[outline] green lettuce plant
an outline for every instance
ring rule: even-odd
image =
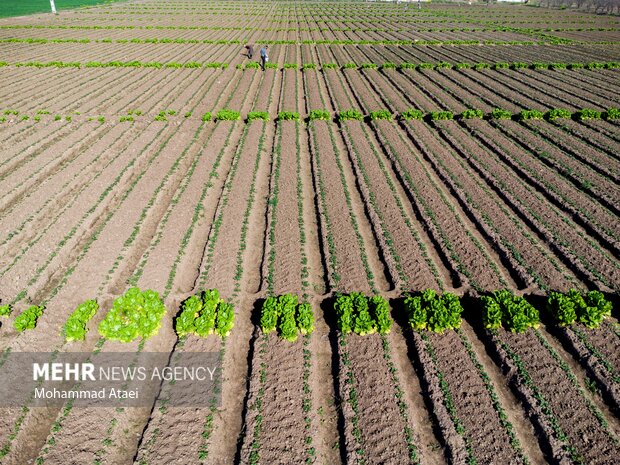
[[[63,333],[67,342],[76,341],[81,341],[85,339],[87,331],[87,324],[97,312],[99,308],[98,303],[94,300],[87,300],[79,305],[69,317],[63,327],[62,333]]]
[[[44,306],[36,306],[31,306],[15,318],[14,323],[14,327],[17,331],[22,332],[26,330],[31,330],[35,328],[39,317],[43,314]]]
[[[133,286],[126,293],[115,300],[111,309],[99,325],[98,329],[101,336],[106,338],[123,342],[130,342],[137,338],[142,338],[146,339],[156,334],[161,326],[161,320],[166,311],[166,309],[157,292],[150,290],[143,291]]]

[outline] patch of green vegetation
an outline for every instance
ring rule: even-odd
[[[328,110],[318,109],[320,110],[312,110],[309,114],[309,119],[310,121],[317,120],[324,120],[328,121],[332,118]]]
[[[240,118],[240,112],[232,110],[227,109],[223,109],[218,111],[216,115],[216,119],[219,121],[232,121],[239,120]]]
[[[0,3],[0,17],[11,17],[27,15],[38,13],[51,13],[50,3],[49,0],[3,0]],[[56,0],[55,5],[58,12],[71,9],[102,4],[112,3],[119,0]]]
[[[406,120],[423,120],[424,116],[424,112],[420,110],[414,109],[410,109],[406,111],[401,113],[401,117]]]

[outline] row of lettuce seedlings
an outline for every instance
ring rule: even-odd
[[[538,34],[537,40],[524,41],[520,40],[464,39],[435,40],[417,39],[381,39],[377,40],[367,39],[356,40],[350,39],[263,39],[259,38],[256,43],[268,45],[394,45],[398,46],[461,45],[518,45],[525,46],[559,44],[569,44],[582,45],[586,44],[609,45],[615,45],[618,41],[581,41],[556,37],[544,34]],[[107,44],[111,43],[120,44],[196,44],[229,45],[241,44],[248,41],[239,39],[220,39],[152,38],[100,39],[78,38],[50,39],[30,37],[28,38],[8,38],[0,40],[0,42],[13,43],[45,44],[54,43],[94,43]]]
[[[488,63],[484,62],[472,63],[451,63],[447,62],[427,63],[420,63],[404,62],[399,64],[391,62],[379,63],[366,62],[362,63],[347,62],[342,65],[326,62],[321,64],[311,63],[282,63],[269,62],[264,64],[266,69],[311,71],[316,70],[324,71],[337,70],[382,70],[421,71],[455,69],[460,70],[522,70],[526,69],[537,70],[591,70],[620,69],[620,62],[589,62],[559,63],[535,62],[531,63],[521,62],[506,62]],[[11,63],[4,61],[0,61],[0,67],[18,67],[41,68],[107,68],[111,67],[120,68],[148,68],[159,69],[163,68],[186,69],[228,69],[230,64],[221,62],[205,62],[189,61],[184,63],[174,62],[142,62],[134,59],[133,61],[116,61],[102,62],[98,61],[76,62],[51,61],[47,62],[36,61]],[[244,64],[237,64],[235,69],[260,69],[260,63],[253,61]],[[8,39],[13,42],[28,42],[28,39]],[[1,43],[8,40],[0,40]]]
[[[112,307],[97,328],[103,338],[128,343],[140,338],[146,339],[158,333],[166,309],[157,292],[133,287],[114,301]],[[223,338],[228,336],[234,325],[234,307],[221,298],[217,289],[203,291],[185,300],[175,321],[175,329],[180,338],[192,334],[201,337],[215,334]],[[345,335],[352,332],[362,336],[375,333],[389,334],[392,322],[389,302],[384,297],[378,296],[366,297],[362,292],[337,295],[334,305],[338,330]],[[460,328],[463,309],[458,297],[450,293],[437,294],[432,288],[417,294],[406,294],[403,301],[408,322],[415,331],[425,329],[437,333]],[[277,330],[279,337],[294,343],[300,335],[311,334],[314,330],[314,315],[310,304],[306,302],[299,303],[296,294],[268,297],[263,303],[260,314],[260,326],[265,335]],[[580,292],[571,288],[567,293],[551,292],[548,297],[546,308],[561,327],[580,322],[589,329],[598,328],[605,318],[611,316],[612,304],[600,291]],[[539,311],[524,298],[504,289],[480,297],[483,325],[489,329],[503,328],[520,334],[530,328],[538,328],[540,321]],[[61,330],[67,342],[84,340],[88,331],[87,325],[100,308],[95,300],[87,300],[77,306]],[[33,305],[18,315],[12,323],[18,332],[34,329],[45,307]],[[13,312],[10,304],[0,305],[0,316],[7,317]]]
[[[328,121],[355,121],[402,120],[406,121],[415,120],[429,121],[481,119],[490,120],[513,120],[517,121],[536,120],[554,121],[560,119],[570,119],[581,121],[602,119],[611,121],[620,119],[620,108],[609,108],[603,111],[589,108],[584,108],[573,112],[567,109],[557,108],[545,111],[526,109],[515,113],[499,108],[487,113],[479,109],[469,108],[460,113],[455,113],[447,110],[426,112],[416,109],[410,109],[396,113],[384,109],[371,111],[367,114],[355,109],[339,110],[334,117],[328,110],[322,109],[311,110],[306,119],[296,111],[280,111],[274,121],[315,121],[319,120]],[[241,120],[242,116],[239,111],[227,109],[221,109],[214,115],[210,112],[206,112],[200,117],[203,122],[218,121],[234,121]],[[249,111],[245,119],[246,123],[257,120],[264,121],[274,120],[266,111]],[[119,116],[119,122],[135,122],[143,115],[141,111],[128,110],[127,115]],[[155,121],[166,122],[170,116],[176,116],[176,110],[162,110],[154,117]],[[4,116],[0,116],[0,122],[7,122],[11,116],[19,115],[19,111],[11,109],[4,112]],[[106,116],[88,116],[88,121],[106,122]],[[31,116],[24,114],[18,117],[18,121],[28,121]],[[42,121],[41,114],[33,116],[33,121],[38,122]],[[188,111],[183,115],[186,119],[192,117],[192,112]],[[64,118],[60,115],[54,115],[54,121],[59,121]],[[66,116],[65,119],[68,123],[73,121],[73,116]]]
[[[366,296],[362,293],[353,292],[349,294],[341,294],[336,297],[334,309],[337,320],[337,329],[344,335],[352,333],[362,336],[375,333],[389,334],[392,323],[389,301],[380,296]],[[439,294],[431,288],[416,294],[405,294],[403,302],[408,323],[415,330],[426,330],[440,334],[449,329],[457,330],[461,325],[463,308],[458,297],[450,293]],[[540,312],[523,297],[515,295],[510,291],[502,289],[480,298],[483,325],[488,329],[497,329],[502,328],[515,333],[525,332],[529,328],[538,328],[540,323]],[[566,293],[550,292],[546,308],[561,326],[570,325],[578,322],[592,329],[599,327],[603,320],[611,315],[612,305],[600,291],[591,291],[583,294],[573,289]],[[281,337],[291,342],[297,341],[298,334],[310,334],[314,327],[314,317],[309,304],[305,303],[298,304],[296,296],[288,294],[283,296],[269,298],[264,302],[261,312],[260,321],[261,329],[267,334],[277,330]]]
[[[140,338],[147,339],[157,334],[161,326],[161,319],[167,311],[158,293],[151,290],[142,291],[134,286],[114,301],[111,308],[98,326],[98,332],[103,338],[128,343]],[[180,338],[192,334],[201,337],[216,334],[223,338],[228,336],[234,325],[234,310],[232,304],[225,302],[216,289],[204,291],[190,297],[183,302],[180,313],[175,321],[175,330]],[[87,300],[77,306],[61,329],[62,334],[67,342],[85,340],[88,329],[87,325],[99,310],[99,306],[96,300]],[[38,319],[42,315],[44,307],[31,306],[14,319],[14,327],[18,332],[34,329]],[[12,312],[12,308],[9,304],[0,306],[0,316],[9,316]]]
[[[411,32],[406,28],[366,27],[356,28],[348,27],[342,28],[300,27],[283,27],[273,28],[241,26],[168,26],[100,25],[90,25],[86,26],[74,25],[2,25],[0,30],[21,29],[53,29],[76,30],[194,30],[225,31],[298,32],[394,32]],[[592,32],[617,31],[616,27],[584,27],[522,28],[499,26],[477,27],[457,27],[448,26],[436,28],[419,28],[416,32],[520,32],[530,34],[548,32]],[[444,23],[448,21],[438,19],[437,23]],[[422,20],[419,22],[436,22]],[[189,8],[194,11],[198,8]],[[167,39],[174,42],[174,39]]]

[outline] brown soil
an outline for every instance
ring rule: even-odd
[[[398,196],[399,193],[390,192],[390,187],[379,163],[383,166],[383,170],[390,176],[380,155],[380,148],[374,145],[370,146],[371,141],[367,130],[358,123],[353,122],[345,124],[343,134],[347,143],[350,159],[355,168],[358,179],[368,178],[368,185],[364,182],[361,189],[367,204],[371,204],[371,198],[389,199],[392,195],[395,201],[378,204],[372,209],[371,218],[378,233],[391,275],[401,289],[418,289],[436,287],[437,283],[433,279],[432,272],[419,250],[411,246],[415,239],[410,226],[413,215],[409,216],[403,207],[399,210],[397,202],[403,203],[404,198]],[[386,242],[392,238],[392,251]],[[393,179],[389,178],[394,190],[396,184]],[[359,143],[365,139],[368,143]],[[385,127],[389,131],[391,127]]]
[[[558,332],[562,340],[570,349],[575,357],[584,367],[589,377],[595,379],[604,398],[609,404],[612,411],[617,412],[620,408],[620,385],[617,374],[618,370],[618,358],[615,351],[610,351],[608,345],[609,338],[615,337],[608,326],[604,324],[602,329],[596,331],[587,329],[580,324],[578,328],[568,327],[560,328]]]
[[[297,164],[295,147],[297,139],[296,133],[302,129],[293,122],[282,123],[279,129],[282,134],[282,145],[280,149],[280,167],[281,171],[278,184],[279,196],[276,214],[276,218],[280,220],[276,222],[275,271],[274,276],[276,284],[273,291],[277,294],[293,293],[302,288],[300,234],[299,223],[292,220],[297,216],[297,185],[296,174]]]
[[[348,460],[353,462],[357,456],[356,449],[361,447],[369,463],[401,464],[409,463],[407,444],[404,437],[403,428],[411,425],[403,423],[395,398],[388,368],[382,356],[381,337],[377,335],[361,337],[351,334],[347,339],[346,347],[341,346],[339,350],[349,354],[350,366],[341,366],[340,379],[348,379],[348,371],[351,370],[354,378],[353,387],[356,391],[359,408],[358,419],[360,426],[356,426],[353,410],[350,401],[352,387],[347,384],[343,390],[342,407],[345,422],[346,448]],[[360,445],[354,438],[353,429],[360,428],[362,441]]]
[[[426,348],[425,342],[419,334],[415,332],[410,332],[414,350],[415,357],[412,362],[417,366],[422,378],[423,395],[426,403],[432,415],[435,427],[439,436],[445,459],[449,463],[467,463],[467,453],[465,440],[457,431],[444,402],[444,397],[441,390],[440,379],[434,363]]]
[[[567,376],[553,359],[548,351],[531,332],[521,335],[517,335],[509,333],[502,333],[501,337],[518,355],[524,363],[534,383],[541,391],[546,400],[551,404],[553,413],[558,420],[561,427],[579,453],[589,463],[613,463],[612,457],[617,456],[620,452],[613,439],[613,433],[609,433],[601,426],[588,408],[587,400],[588,396],[581,386],[581,393],[571,384]]]
[[[441,181],[433,171],[428,168],[424,159],[430,157],[437,142],[433,140],[429,131],[423,124],[405,124],[405,128],[411,135],[408,141],[418,141],[414,152],[418,153],[416,159],[407,157],[401,158],[403,167],[408,176],[413,179],[427,178],[433,186],[433,190],[429,189],[421,190],[416,196],[419,202],[424,202],[431,208],[436,219],[429,218],[436,230],[434,240],[444,256],[444,260],[449,261],[454,268],[455,273],[461,282],[469,281],[464,275],[468,270],[476,270],[473,275],[482,287],[497,287],[502,281],[510,277],[490,273],[489,262],[484,265],[477,248],[473,243],[473,236],[466,231],[475,231],[476,227],[468,226],[469,222],[464,214],[455,214],[456,202],[452,203],[442,185]],[[397,139],[391,133],[383,133],[397,152],[405,143],[402,138]],[[464,264],[460,265],[454,255],[446,250],[449,246],[441,236],[451,238],[452,247],[457,247],[459,260]],[[417,208],[428,217],[429,213],[428,207],[420,204]],[[489,260],[487,251],[486,261]]]
[[[153,407],[148,423],[141,437],[136,457],[137,462],[143,461],[154,464],[161,464],[172,463],[179,464],[196,462],[202,445],[201,441],[179,441],[180,437],[189,437],[200,438],[204,430],[204,423],[209,412],[209,407],[182,407],[166,406],[162,399],[169,400],[167,383],[164,383],[160,397]],[[172,358],[176,353],[189,352],[217,352],[220,348],[219,338],[211,337],[205,340],[190,336],[181,349],[174,352]],[[205,397],[210,393],[204,393]]]
[[[497,411],[493,407],[490,395],[487,390],[479,373],[470,359],[460,338],[454,331],[450,331],[440,336],[434,334],[429,337],[438,359],[438,368],[443,374],[450,388],[454,401],[458,418],[462,420],[465,430],[464,436],[470,441],[474,456],[479,463],[524,463],[510,444],[510,439],[502,425]]]
[[[364,289],[369,290],[360,254],[357,248],[357,242],[354,231],[351,225],[350,215],[347,206],[342,184],[339,178],[335,176],[322,180],[323,186],[319,187],[325,190],[325,194],[330,200],[326,207],[326,211],[322,211],[323,207],[319,204],[319,210],[323,221],[330,221],[335,245],[337,268],[330,271],[330,279],[333,287],[333,272],[337,273],[343,278],[338,284],[338,288],[343,290]],[[325,123],[319,122],[313,124],[310,128],[310,135],[312,143],[313,159],[313,176],[317,176],[317,172],[323,166],[336,166],[335,158],[338,156],[331,145],[329,131]],[[328,243],[326,225],[322,222],[323,239],[324,243]],[[320,158],[320,167],[317,163],[317,154]],[[318,145],[314,144],[314,139],[319,141]],[[315,180],[315,185],[321,181]],[[324,174],[320,177],[326,178]]]
[[[253,123],[246,131],[243,149],[238,149],[233,162],[237,165],[237,170],[233,175],[231,171],[224,187],[229,190],[227,197],[228,202],[224,205],[220,204],[215,212],[216,217],[221,217],[223,221],[217,232],[211,228],[209,240],[200,269],[200,286],[219,289],[223,296],[229,296],[233,294],[235,284],[236,262],[231,255],[230,250],[238,250],[246,203],[248,199],[250,186],[253,180],[254,161],[259,149],[259,140],[265,137],[265,126],[260,123]],[[213,243],[214,239],[217,233],[217,242]]]
[[[511,152],[510,159],[505,156],[506,145],[498,146],[496,140],[502,140],[498,138],[498,133],[483,125],[471,123],[467,126],[476,128],[476,135],[480,134],[479,130],[483,130],[485,143],[492,147],[497,154],[502,156],[502,161],[510,163],[510,168],[515,168],[520,175],[526,174],[537,176],[547,176],[548,174],[543,170],[538,170],[535,172],[522,171],[521,166],[512,164],[511,159],[514,160],[515,156],[520,153],[516,150]],[[557,228],[561,231],[563,236],[574,237],[574,239],[566,243],[576,247],[582,242],[582,236],[575,233],[574,227],[567,228],[565,224],[554,216],[548,214],[533,219],[531,224],[535,224],[539,230],[543,231],[549,227]],[[609,258],[602,258],[601,261],[592,261],[591,264],[581,264],[587,260],[581,252],[577,257],[570,259],[573,267],[581,273],[580,279],[587,279],[593,281],[598,281],[587,268],[591,266],[602,267]],[[516,181],[508,187],[515,190],[515,194],[519,192],[514,200],[519,199],[519,203],[526,198],[534,194],[527,185],[522,185]],[[509,167],[499,165],[491,158],[485,158],[485,164],[496,167],[493,168],[494,176],[497,176],[498,170],[505,171]],[[599,206],[598,210],[595,209],[587,211],[589,215],[594,216],[600,212],[602,217],[606,216],[604,209]],[[545,183],[539,189],[546,195],[550,195],[554,198],[558,193],[545,190]],[[547,180],[543,178],[547,185],[553,185],[559,190],[563,186],[556,181],[550,184],[551,179]],[[583,196],[573,194],[568,198],[573,202],[579,201],[583,200]],[[527,203],[529,209],[539,207],[540,203],[532,201]],[[586,255],[590,256],[597,253],[602,253],[604,257],[604,251],[592,250]],[[572,209],[570,204],[565,208],[566,201],[560,198],[560,204],[564,208]],[[603,272],[602,276],[613,276],[612,268],[609,268],[609,272]],[[555,253],[563,252],[565,246],[561,245],[562,248],[555,246]],[[505,196],[509,193],[508,188],[503,188],[502,191]],[[591,220],[589,217],[584,224],[591,226]],[[566,250],[567,254],[575,256],[570,250]],[[534,178],[535,186],[539,185],[538,180]],[[584,244],[583,247],[590,250],[590,246]],[[610,225],[613,223],[605,222],[602,225]],[[544,223],[540,220],[544,217]],[[526,162],[532,163],[531,159]],[[528,181],[532,182],[531,177]],[[491,137],[490,134],[496,134]],[[480,163],[475,165],[479,167]]]
[[[434,166],[440,172],[445,183],[451,186],[459,197],[461,202],[472,207],[469,211],[493,241],[495,249],[500,251],[504,260],[510,263],[521,283],[527,287],[537,280],[542,280],[546,286],[555,289],[567,289],[577,280],[568,269],[559,265],[545,245],[536,239],[536,232],[526,227],[516,214],[509,211],[510,206],[497,199],[483,182],[477,181],[475,170],[467,170],[467,165],[454,156],[447,156],[445,152],[438,152],[438,163]],[[481,149],[468,139],[454,136],[452,124],[437,124],[441,131],[453,147],[460,151],[478,153]],[[522,265],[527,262],[527,268]],[[513,248],[518,251],[513,253]]]
[[[501,367],[494,363],[492,358],[485,346],[486,340],[481,340],[468,323],[464,322],[460,329],[470,342],[473,350],[484,369],[491,379],[496,392],[509,420],[515,428],[514,431],[524,451],[525,456],[533,463],[542,465],[546,463],[543,452],[540,447],[533,424],[529,421],[522,405],[510,388],[507,380],[502,374]]]
[[[558,127],[549,125],[545,125],[535,122],[526,125],[541,138],[548,141],[561,150],[562,157],[557,159],[559,163],[565,165],[565,168],[573,170],[584,178],[597,178],[596,174],[600,174],[605,183],[609,182],[616,183],[620,180],[620,162],[614,158],[610,153],[604,151],[598,150],[590,144],[579,140],[578,138],[572,138],[567,142],[566,137],[567,133]],[[611,192],[617,191],[617,187],[604,184]]]
[[[593,169],[590,165],[584,166],[583,162],[573,155],[567,153],[566,148],[558,147],[544,140],[542,136],[532,134],[536,129],[536,125],[524,124],[528,128],[534,131],[524,131],[514,123],[506,123],[501,126],[503,131],[521,144],[532,147],[533,157],[538,157],[539,162],[547,165],[557,172],[556,176],[564,177],[569,182],[579,186],[586,185],[590,188],[581,188],[584,193],[592,197],[612,212],[617,214],[616,205],[620,199],[620,190],[617,186],[617,175],[612,173],[607,167]]]
[[[577,140],[589,143],[599,150],[608,153],[610,158],[616,163],[619,158],[615,155],[620,149],[620,144],[618,140],[614,140],[610,133],[607,133],[604,128],[605,121],[593,121],[583,125],[571,120],[569,121],[562,121],[559,125],[564,130],[571,134],[571,136],[576,136]]]

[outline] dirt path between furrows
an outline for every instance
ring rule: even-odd
[[[585,233],[601,231],[604,239],[606,235],[606,229],[612,224],[604,219],[610,214],[599,206],[597,209],[577,210],[574,204],[584,200],[584,196],[560,191],[563,186],[554,181],[555,188],[550,183],[548,170],[538,170],[534,172],[530,166],[531,160],[523,162],[516,157],[517,151],[511,151],[510,158],[506,153],[508,145],[497,145],[503,141],[497,137],[502,136],[482,122],[480,124],[468,123],[466,127],[475,128],[474,135],[480,136],[488,153],[495,153],[495,157],[484,157],[484,165],[477,159],[471,159],[476,154],[468,154],[468,160],[477,169],[491,169],[493,178],[500,178],[502,172],[518,173],[503,176],[502,183],[506,186],[501,190],[507,195],[515,196],[514,200],[524,205],[518,210],[525,212],[540,210],[537,217],[529,221],[545,231],[552,228],[558,231],[551,236],[556,238],[561,230],[561,237],[571,240],[565,241],[566,246],[555,246],[556,253],[568,254],[574,270],[580,274],[580,279],[586,279],[594,283],[603,281],[616,286],[614,259],[601,249],[594,249],[587,242],[587,237],[574,227],[568,228],[561,219],[562,214],[555,207],[558,203],[570,213],[580,215],[579,211],[582,211],[578,224],[582,226],[589,226]],[[525,202],[528,197],[544,198],[543,195],[549,196],[552,203],[540,200]],[[543,214],[541,209],[546,207],[555,213],[555,215]],[[576,257],[570,257],[575,254],[570,249],[581,250]],[[593,254],[601,257],[594,261],[589,261]],[[583,250],[592,250],[585,256]],[[506,185],[506,179],[514,180]],[[569,203],[563,198],[568,195]],[[535,186],[529,186],[524,180]],[[548,190],[549,185],[553,190]]]
[[[201,435],[209,428],[207,418],[211,412],[211,408],[201,402],[201,406],[176,407],[168,383],[164,383],[160,396],[152,409],[148,423],[142,435],[135,459],[135,463],[146,463],[154,465],[163,464],[180,464],[199,463],[205,440]],[[173,360],[176,355],[188,352],[218,352],[221,347],[221,340],[214,336],[203,339],[191,335],[183,344],[182,348],[178,346],[171,355]],[[203,392],[203,396],[207,397],[214,394],[211,392]]]
[[[568,365],[561,366],[562,358],[555,360],[549,348],[550,344],[541,332],[538,336],[531,330],[523,334],[514,334],[502,331],[493,340],[506,371],[510,369],[508,376],[515,389],[520,392],[527,404],[535,406],[527,408],[533,421],[544,425],[541,439],[554,445],[551,451],[555,460],[568,453],[571,446],[588,464],[612,464],[620,449],[612,432],[600,423],[594,413],[601,414],[577,378],[570,378],[568,373],[574,374]],[[554,418],[560,430],[566,434],[566,441],[558,440],[559,435],[551,433],[549,426]],[[536,389],[540,398],[544,399],[549,407],[539,412],[540,401],[530,397],[527,392],[532,389]],[[521,374],[523,369],[529,374],[531,382],[526,382]],[[515,354],[523,365],[515,364]],[[506,351],[511,350],[512,355]]]
[[[443,137],[450,145],[444,150],[437,150],[435,159],[430,160],[444,181],[458,197],[463,208],[467,207],[470,214],[475,217],[480,227],[493,242],[495,247],[517,276],[517,281],[526,287],[533,284],[554,289],[567,289],[578,280],[567,267],[560,266],[560,262],[553,257],[553,252],[537,239],[537,233],[531,229],[518,217],[518,212],[510,212],[510,204],[505,203],[466,163],[457,156],[451,154],[455,148],[457,154],[470,151],[477,153],[481,149],[470,140],[453,135],[451,130],[447,131],[448,125],[438,125],[438,135]]]
[[[305,435],[303,403],[303,363],[302,338],[293,343],[283,340],[275,334],[271,334],[263,347],[264,336],[259,337],[259,348],[252,362],[254,368],[249,390],[249,414],[245,424],[245,435],[240,459],[240,463],[245,464],[249,463],[252,452],[257,450],[261,463],[302,463],[305,459],[304,439]],[[259,434],[255,434],[258,426]],[[261,372],[265,373],[263,378]]]
[[[15,198],[2,214],[3,231],[0,237],[0,250],[12,249],[14,252],[33,240],[62,211],[64,206],[73,202],[96,178],[100,176],[105,166],[113,162],[140,133],[130,126],[118,125],[98,141],[91,146],[64,170],[57,172],[29,191],[18,202]],[[104,152],[103,147],[109,148]]]
[[[428,168],[426,159],[431,158],[436,143],[428,132],[428,128],[420,123],[407,123],[404,127],[409,135],[404,137],[397,132],[381,132],[391,158],[392,164],[402,170],[406,186],[417,205],[417,208],[424,217],[427,223],[432,225],[433,238],[444,258],[458,275],[461,282],[472,282],[483,289],[494,289],[511,280],[510,276],[498,267],[500,261],[472,225],[463,212],[459,210],[434,171]],[[420,189],[412,181],[427,178],[432,184],[433,188]],[[398,156],[398,153],[407,153],[403,147],[409,147],[408,153],[417,153],[416,157],[408,156]]]
[[[503,407],[498,401],[495,405],[488,389],[483,380],[481,371],[476,367],[477,358],[472,360],[466,349],[465,342],[469,343],[466,336],[462,340],[455,331],[447,331],[443,335],[429,334],[429,338],[437,356],[437,367],[442,373],[453,398],[456,414],[463,424],[464,428],[464,436],[469,441],[469,445],[473,450],[473,455],[480,464],[489,464],[493,463],[512,464],[526,463],[527,459],[512,446],[509,434],[513,427],[508,430],[506,423],[502,421],[498,409]]]
[[[276,207],[275,243],[269,247],[267,254],[275,253],[273,275],[273,293],[280,294],[291,292],[295,293],[302,289],[302,260],[300,244],[301,238],[297,199],[298,192],[297,177],[297,150],[296,146],[298,131],[302,131],[296,122],[281,122],[278,129],[281,133],[278,157],[279,157],[280,169],[278,185],[278,199]]]
[[[421,463],[433,465],[445,464],[446,460],[442,451],[433,416],[426,403],[426,394],[423,386],[424,382],[421,378],[417,362],[413,362],[413,357],[411,352],[415,350],[409,337],[409,327],[402,327],[395,323],[392,327],[391,332],[386,337],[391,347],[391,356],[398,374],[403,391],[403,400],[408,407],[407,412],[411,422],[418,454],[421,459]]]
[[[575,122],[571,120],[564,120],[554,125],[562,129],[566,135],[595,148],[607,154],[608,159],[612,160],[615,165],[620,158],[620,140],[617,136],[614,140],[613,134],[607,131],[610,129],[615,132],[615,128],[609,126],[606,121],[598,120],[594,120],[586,122]]]
[[[242,276],[235,277],[238,272],[235,258],[240,249],[241,233],[244,222],[251,185],[255,182],[254,175],[256,157],[261,156],[260,171],[264,176],[268,158],[265,154],[270,152],[270,145],[266,137],[266,128],[264,123],[256,122],[244,130],[243,147],[238,147],[234,162],[236,172],[230,174],[230,178],[226,180],[225,189],[226,203],[218,205],[216,213],[217,231],[212,229],[205,251],[205,256],[200,267],[200,276],[199,281],[202,287],[219,289],[222,295],[227,297],[232,295],[237,282]],[[258,263],[247,263],[244,272],[250,267],[258,269]]]
[[[321,215],[321,226],[324,244],[334,244],[329,246],[330,280],[331,287],[337,285],[340,290],[370,290],[367,281],[363,263],[353,225],[346,199],[346,189],[338,176],[326,176],[325,167],[337,167],[337,154],[332,146],[328,127],[322,122],[314,122],[309,128],[313,158],[313,173],[319,196],[325,198],[319,200],[319,211]]]
[[[408,445],[405,438],[404,428],[414,428],[411,420],[405,422],[401,415],[395,394],[390,372],[383,356],[382,337],[376,334],[362,337],[352,334],[346,337],[346,346],[339,342],[339,346],[341,360],[339,378],[343,387],[341,405],[345,423],[344,426],[346,442],[345,446],[348,461],[353,462],[359,457],[372,464],[402,464],[411,463]],[[346,353],[348,362],[341,363]],[[363,454],[358,452],[361,447]]]
[[[620,160],[615,159],[611,150],[601,150],[589,142],[585,142],[576,137],[567,138],[567,132],[562,130],[559,124],[554,125],[539,121],[525,122],[526,127],[537,134],[539,138],[553,144],[555,150],[562,154],[556,157],[556,153],[552,154],[559,164],[564,165],[564,168],[584,177],[595,177],[593,171],[602,176],[606,181],[616,185],[620,182]],[[617,191],[615,185],[611,190]]]
[[[620,361],[618,355],[618,351],[614,349],[610,343],[616,336],[608,324],[604,323],[601,327],[591,330],[580,324],[575,324],[569,327],[554,328],[554,332],[562,342],[564,346],[581,365],[589,378],[596,382],[598,388],[603,398],[608,404],[614,413],[620,412]],[[594,389],[593,385],[588,388]]]
[[[550,141],[545,140],[541,135],[532,134],[537,130],[535,126],[526,122],[521,125],[516,122],[508,121],[497,126],[501,131],[523,148],[524,155],[532,159],[532,165],[543,166],[551,171],[551,175],[557,178],[564,178],[565,182],[573,184],[585,195],[591,197],[593,202],[599,203],[607,208],[613,214],[619,215],[620,210],[617,206],[620,201],[620,189],[617,185],[617,174],[609,171],[608,167],[603,167],[595,169],[589,164],[585,164],[561,147],[557,147]]]
[[[438,271],[431,269],[423,256],[423,251],[414,247],[419,232],[414,229],[412,218],[405,209],[404,203],[398,192],[377,146],[365,128],[356,122],[348,122],[343,125],[342,133],[347,144],[351,161],[368,209],[372,210],[370,217],[373,223],[383,249],[383,254],[398,287],[402,289],[417,289],[436,288],[438,284],[432,275]],[[385,126],[386,131],[397,129]]]

